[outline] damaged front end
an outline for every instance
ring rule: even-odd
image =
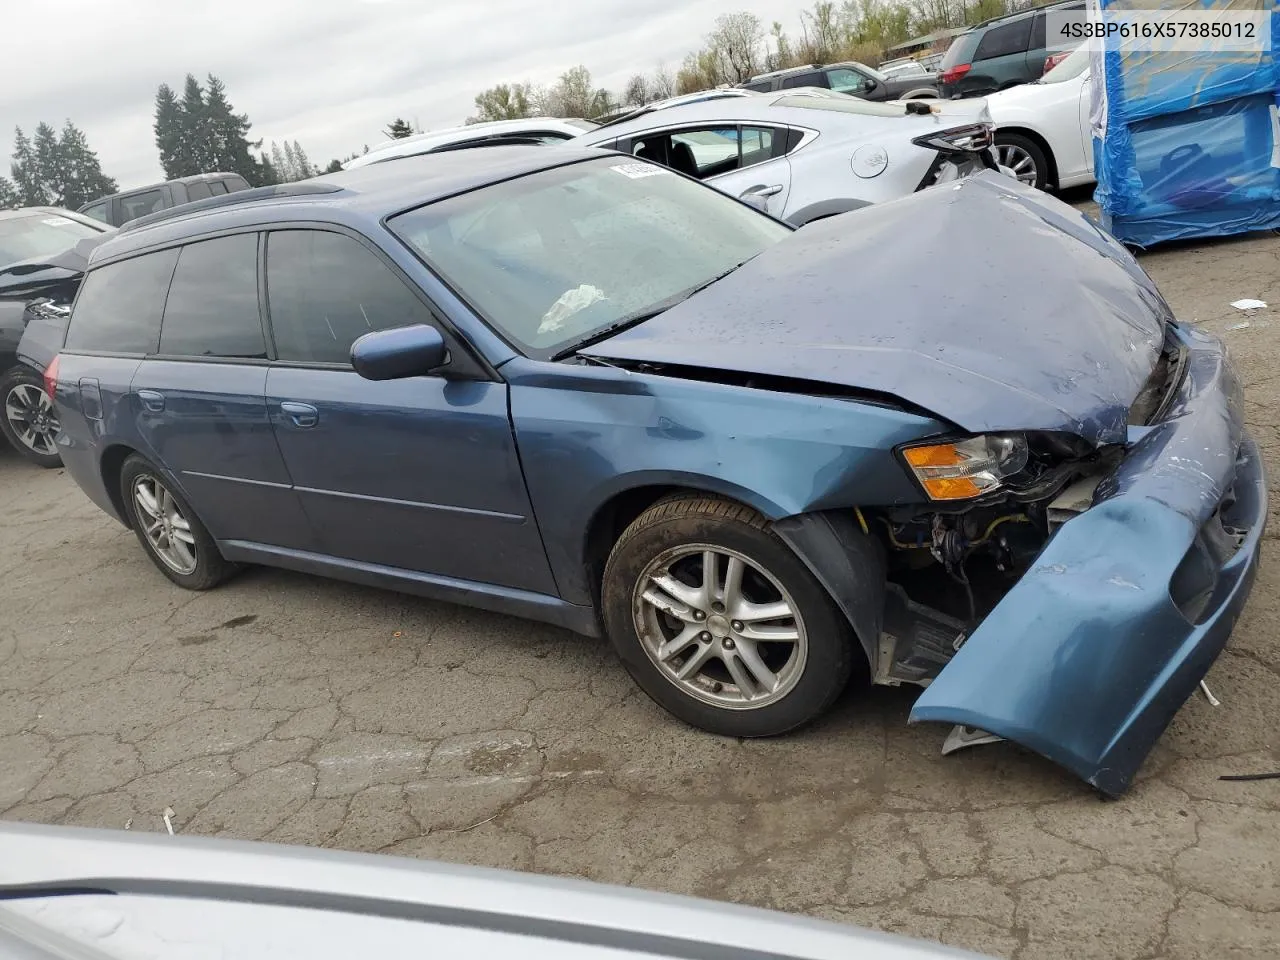
[[[879,645],[873,656],[875,682],[925,686],[909,719],[956,724],[947,749],[1006,738],[1065,766],[1109,796],[1124,793],[1146,755],[1222,649],[1250,590],[1266,516],[1265,472],[1256,445],[1242,432],[1240,387],[1217,340],[1170,323],[1165,348],[1149,382],[1131,408],[1127,442],[1094,447],[1066,434],[1033,434],[997,440],[985,461],[970,439],[968,461],[947,465],[946,443],[900,451],[931,499],[927,507],[869,510],[860,518],[886,545],[888,585]],[[1003,449],[1008,470],[986,492],[983,477],[1000,468]]]

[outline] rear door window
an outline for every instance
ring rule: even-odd
[[[1009,23],[994,26],[986,31],[974,55],[975,62],[1019,53],[1025,53],[1028,48],[1033,19],[1032,17],[1024,17]]]
[[[107,201],[104,200],[90,205],[86,207],[81,211],[84,215],[105,223],[108,219],[107,206]]]
[[[221,181],[215,181],[217,180],[208,182],[208,189],[212,195],[225,195],[228,191],[226,184]]]
[[[82,285],[71,316],[65,349],[71,351],[149,355],[157,350],[165,299],[178,257],[178,251],[174,249],[144,255],[89,271]]]
[[[187,198],[189,202],[206,199],[212,196],[209,184],[205,182],[197,182],[186,185]]]
[[[820,71],[812,71],[782,78],[780,88],[785,89],[800,87],[827,87],[826,75]]]
[[[267,356],[259,306],[257,276],[258,235],[252,232],[190,244],[182,248],[173,277],[164,311],[159,353],[164,356],[263,359]]]
[[[288,230],[269,233],[267,249],[267,278],[269,317],[279,360],[305,363],[350,364],[350,349],[355,340],[366,333],[414,324],[434,324],[430,311],[394,272],[358,241],[337,233],[314,230]]]

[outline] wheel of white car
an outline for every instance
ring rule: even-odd
[[[997,131],[995,141],[995,150],[997,161],[1001,166],[1009,168],[1014,176],[1021,182],[1042,190],[1046,188],[1048,177],[1048,162],[1043,150],[1036,142],[1022,135]]]
[[[608,635],[629,673],[651,698],[683,721],[717,734],[742,737],[773,736],[801,726],[825,712],[845,687],[857,652],[850,624],[800,559],[770,530],[768,522],[752,509],[724,500],[689,494],[660,501],[635,520],[618,539],[607,562],[602,587],[602,608]]]

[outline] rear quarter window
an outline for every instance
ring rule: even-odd
[[[953,40],[939,64],[939,72],[954,66],[971,62],[973,58],[973,53],[982,37],[976,32],[970,32],[961,35]]]
[[[988,29],[983,36],[974,55],[974,60],[978,61],[1027,52],[1034,17],[1025,17],[1019,20],[994,26]]]
[[[156,352],[159,342],[161,321],[165,300],[178,258],[178,250],[166,250],[107,265],[90,271],[83,282],[70,319],[65,349],[74,352],[135,354],[142,355]]]

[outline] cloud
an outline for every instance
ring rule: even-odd
[[[597,83],[618,91],[633,72],[650,72],[662,60],[674,69],[687,51],[697,48],[719,14],[749,8],[768,26],[776,18],[792,28],[807,3],[795,0],[569,0],[535,5],[524,0],[433,0],[227,0],[215,5],[174,4],[155,0],[45,0],[40,4],[17,4],[5,14],[6,42],[0,60],[0,132],[71,119],[85,131],[106,172],[127,188],[162,178],[152,128],[155,90],[164,81],[180,91],[186,73],[220,76],[237,111],[249,114],[255,139],[298,141],[319,165],[379,141],[387,122],[399,115],[429,129],[459,125],[471,111],[475,93],[500,81],[548,83],[577,63],[589,67]],[[51,47],[35,40],[58,25]]]

